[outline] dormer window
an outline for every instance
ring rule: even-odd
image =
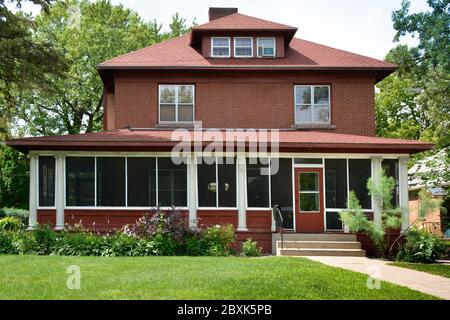
[[[275,57],[275,51],[276,53],[275,46],[275,38],[257,38],[257,48],[258,46],[257,55],[259,57]]]
[[[253,56],[253,38],[249,37],[235,37],[234,40],[234,56],[240,58],[248,58]]]
[[[211,40],[211,55],[212,57],[221,58],[229,58],[230,56],[230,38],[228,37],[212,37]]]

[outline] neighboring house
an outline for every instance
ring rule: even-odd
[[[97,69],[104,84],[104,131],[96,133],[19,139],[7,141],[8,145],[30,155],[30,228],[49,221],[58,229],[63,229],[66,223],[76,223],[82,220],[84,225],[101,231],[121,227],[157,207],[168,209],[173,205],[187,214],[193,225],[199,219],[202,226],[231,223],[235,226],[239,239],[254,238],[266,251],[270,250],[275,226],[270,207],[279,204],[284,218],[284,227],[292,233],[334,233],[345,232],[337,213],[345,208],[349,191],[353,189],[367,213],[380,223],[381,217],[378,203],[368,195],[367,179],[372,176],[376,179],[384,166],[397,182],[395,201],[408,213],[407,160],[410,154],[430,149],[432,145],[420,141],[380,138],[375,136],[374,85],[397,69],[393,64],[296,38],[297,28],[244,15],[231,8],[209,8],[210,22],[194,27],[189,34],[120,56],[100,64]],[[273,175],[262,175],[260,169],[269,166],[263,161],[252,161],[257,157],[266,157],[264,152],[253,149],[248,128],[280,130],[259,133],[255,142],[278,141],[279,156],[273,154],[270,161]],[[201,151],[210,143],[222,139],[232,145],[227,154],[230,163],[200,163]],[[182,132],[200,146],[186,155],[186,163],[176,164],[171,159],[171,151],[180,141]],[[234,135],[225,135],[226,128],[242,130]],[[247,154],[234,144],[243,144]]]
[[[418,218],[418,212],[419,202],[418,193],[422,188],[426,188],[431,194],[434,199],[443,200],[442,206],[449,210],[448,190],[450,183],[448,180],[448,174],[450,171],[450,165],[449,148],[444,148],[435,154],[424,158],[418,161],[409,169],[408,174],[409,196],[410,224],[414,223],[419,226],[429,231],[438,235],[450,236],[450,230],[443,230],[445,226],[441,217],[441,210],[435,210],[427,214],[424,220],[416,221]]]

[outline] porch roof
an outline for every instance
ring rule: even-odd
[[[222,141],[236,144],[243,143],[247,146],[262,142],[267,142],[270,151],[270,140],[278,140],[280,152],[334,152],[377,153],[400,153],[409,154],[431,149],[434,146],[430,143],[414,140],[408,140],[367,136],[362,136],[319,131],[280,130],[276,132],[270,131],[250,131],[246,129],[232,131],[213,129],[215,130],[172,130],[150,129],[136,129],[127,128],[93,133],[35,137],[7,140],[6,144],[22,152],[26,153],[32,150],[79,151],[170,151],[173,147],[181,142],[192,145],[196,142],[201,142],[202,146],[208,145],[215,141]],[[251,139],[252,134],[256,134],[256,139]]]

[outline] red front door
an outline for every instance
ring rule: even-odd
[[[295,192],[296,232],[305,233],[320,233],[324,232],[323,184],[323,168],[295,168]]]

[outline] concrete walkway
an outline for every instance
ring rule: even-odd
[[[307,258],[332,266],[346,269],[370,275],[381,280],[390,282],[399,285],[408,287],[415,290],[448,300],[450,300],[450,279],[443,277],[427,273],[389,265],[389,261],[380,260],[363,257],[336,257],[316,256]]]

